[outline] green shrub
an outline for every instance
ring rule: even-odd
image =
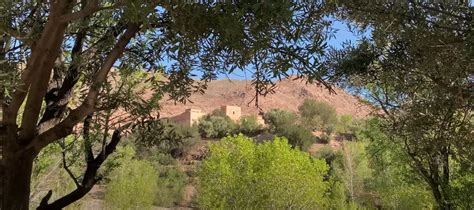
[[[170,207],[177,206],[183,197],[183,192],[186,182],[186,175],[178,170],[174,168],[166,167],[160,167],[160,175],[158,180],[158,184],[157,195],[155,201],[155,205],[163,207]]]
[[[173,158],[170,154],[160,153],[156,153],[154,154],[148,158],[148,160],[155,164],[157,167],[171,165],[175,165],[177,162],[177,160]]]
[[[350,115],[342,115],[341,117],[340,115],[338,122],[335,127],[335,131],[338,133],[350,133],[350,128],[353,122],[353,117]]]
[[[129,160],[121,165],[120,167],[113,171],[110,182],[108,183],[105,198],[107,206],[113,209],[151,209],[155,200],[158,188],[158,178],[155,167],[150,162],[141,160]]]
[[[335,108],[330,105],[331,104],[310,99],[306,99],[298,108],[301,119],[302,125],[306,126],[308,129],[313,130],[317,129],[322,130],[329,134],[332,130],[337,121],[337,114]]]
[[[265,124],[267,124],[272,132],[276,133],[280,131],[285,127],[287,127],[296,123],[297,119],[297,115],[291,112],[285,110],[277,109],[272,109],[264,114],[264,118]]]
[[[305,151],[315,142],[315,138],[313,134],[310,131],[299,125],[289,125],[280,129],[282,130],[276,134],[280,135],[278,136],[283,136],[287,138],[289,143],[294,147],[296,148],[297,147],[304,151]]]
[[[199,132],[203,137],[210,138],[221,138],[227,135],[235,133],[238,127],[236,123],[231,120],[228,116],[214,115],[207,115],[199,120],[198,125]]]
[[[228,137],[210,146],[210,156],[202,164],[198,172],[198,202],[201,208],[206,209],[284,209],[292,208],[299,209],[313,209],[324,208],[327,204],[326,193],[328,189],[328,184],[323,178],[327,173],[328,167],[324,161],[311,158],[309,154],[291,148],[286,139],[280,138],[261,144],[257,144],[251,139],[242,135],[232,137]]]
[[[364,123],[364,121],[355,119],[350,115],[343,115],[339,118],[338,122],[335,127],[335,132],[341,135],[345,138],[347,138],[351,136],[355,136],[357,132],[361,130],[361,128]]]
[[[122,165],[122,164],[127,162],[131,160],[135,157],[136,153],[136,152],[133,146],[129,144],[124,144],[126,145],[121,145],[117,146],[115,152],[110,155],[99,169],[100,174],[108,179],[109,179],[109,174],[114,170]]]
[[[249,115],[251,116],[245,116],[240,119],[240,126],[239,131],[244,134],[247,135],[252,135],[252,136],[257,134],[262,130],[262,126],[258,123],[257,117],[253,115]]]

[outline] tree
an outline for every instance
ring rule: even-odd
[[[335,108],[330,105],[331,104],[310,99],[305,99],[303,103],[298,107],[299,115],[301,116],[302,124],[312,131],[317,129],[324,130],[329,135],[334,128],[337,121],[337,114]]]
[[[208,115],[205,116],[198,121],[198,125],[199,131],[203,137],[212,138],[221,138],[227,136],[227,135],[235,133],[238,127],[238,125],[229,117],[225,115],[219,114],[217,112],[212,114]]]
[[[303,151],[307,151],[314,142],[315,142],[316,138],[312,133],[311,131],[300,125],[295,124],[293,125],[289,125],[284,127],[279,131],[276,134],[280,136],[285,137],[288,139],[288,143],[294,148],[298,148],[302,150]]]
[[[297,119],[298,119],[295,113],[280,109],[272,109],[264,114],[264,118],[265,124],[267,124],[272,132],[278,132],[284,130],[282,129],[296,123]]]
[[[257,144],[250,138],[240,135],[232,137],[228,137],[210,146],[210,156],[203,162],[198,174],[198,202],[201,208],[256,208],[260,209],[271,208],[324,208],[327,204],[326,193],[328,189],[328,183],[323,179],[327,173],[328,167],[323,160],[314,159],[307,153],[292,149],[284,138],[276,138],[272,141],[261,144]]]
[[[384,131],[384,121],[378,118],[367,119],[366,125],[357,134],[357,140],[367,143],[365,150],[366,155],[369,161],[369,166],[372,172],[372,176],[368,181],[368,187],[372,193],[376,193],[379,199],[379,203],[383,208],[398,209],[429,209],[435,207],[435,201],[428,185],[418,176],[412,176],[416,173],[410,165],[410,159],[404,154],[403,147],[395,142],[391,141],[388,135]]]
[[[254,81],[256,95],[265,94],[275,78],[286,77],[290,71],[301,77],[307,75],[309,81],[323,82],[319,60],[323,55],[327,22],[325,18],[326,9],[322,3],[293,1],[212,3],[191,4],[154,1],[130,1],[81,0],[75,1],[0,1],[0,90],[0,98],[2,118],[0,123],[2,159],[1,168],[2,209],[27,209],[30,190],[30,178],[34,158],[43,148],[73,133],[75,127],[86,127],[88,116],[99,116],[97,112],[105,113],[109,117],[121,110],[129,113],[132,118],[127,121],[132,124],[137,120],[144,121],[157,107],[158,101],[165,92],[174,100],[185,102],[190,93],[203,91],[208,81],[215,78],[220,73],[228,73],[238,69],[255,68]],[[120,123],[112,127],[105,122],[100,125],[106,137],[100,151],[87,150],[88,161],[84,169],[82,181],[73,192],[55,201],[49,201],[51,192],[42,200],[41,209],[56,209],[62,208],[83,197],[98,180],[95,173],[120,140],[122,131],[133,125]],[[132,89],[114,85],[114,80],[121,81],[123,76],[131,72],[155,70],[165,75],[167,79],[158,80],[152,75],[141,78],[140,82],[149,84],[153,97],[141,98],[119,98],[119,95],[134,96]],[[201,81],[197,82],[191,78],[199,70],[201,74]],[[107,94],[107,87],[114,88],[120,95]],[[171,62],[165,68],[158,68],[165,59]],[[113,103],[100,103],[106,98],[115,100],[106,100]]]
[[[240,126],[239,128],[240,132],[241,132],[246,135],[255,135],[262,131],[262,126],[258,121],[257,117],[254,115],[251,115],[247,116],[241,117],[240,122]]]
[[[332,62],[328,59],[328,69],[334,73],[333,78],[357,88],[371,101],[383,110],[382,118],[386,121],[385,131],[389,133],[390,141],[398,142],[404,149],[404,153],[410,160],[410,164],[417,173],[429,186],[440,209],[472,208],[472,201],[462,202],[457,196],[461,194],[453,184],[474,173],[473,161],[474,149],[473,136],[474,122],[472,112],[473,105],[472,84],[473,67],[472,57],[474,52],[472,11],[467,2],[463,4],[445,4],[408,1],[408,2],[381,3],[366,5],[353,2],[342,5],[339,16],[353,21],[356,26],[371,26],[372,34],[371,39],[362,40],[356,47],[348,47],[342,52],[334,52],[336,62]],[[473,185],[467,181],[463,185],[467,187]]]
[[[342,155],[336,159],[335,170],[338,178],[340,178],[343,185],[347,194],[348,200],[352,203],[356,203],[360,205],[365,203],[366,207],[375,202],[370,202],[371,198],[370,194],[366,185],[367,180],[371,177],[371,171],[369,167],[368,159],[365,152],[365,148],[366,144],[363,142],[353,142],[345,141],[341,151]]]

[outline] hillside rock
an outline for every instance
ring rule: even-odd
[[[271,109],[277,108],[284,109],[296,112],[299,105],[306,99],[313,99],[326,102],[332,105],[336,110],[339,115],[348,114],[358,118],[363,118],[371,114],[374,110],[374,108],[364,103],[357,97],[352,95],[337,87],[334,87],[335,94],[320,85],[316,84],[308,84],[300,80],[286,79],[276,83],[275,93],[269,94],[265,97],[259,96],[259,106],[265,112]],[[175,103],[167,98],[165,98],[160,102],[161,108],[161,117],[169,117],[183,113],[186,109],[191,108],[200,109],[204,112],[208,113],[224,105],[233,105],[242,107],[242,115],[254,115],[258,114],[258,110],[253,100],[255,93],[251,85],[251,81],[243,80],[217,80],[209,83],[208,87],[204,94],[194,94],[189,98],[193,103]]]

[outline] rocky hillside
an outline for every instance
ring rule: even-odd
[[[299,105],[306,99],[313,99],[326,102],[334,106],[339,115],[345,114],[349,114],[359,118],[363,118],[373,112],[373,108],[361,102],[361,100],[339,88],[335,87],[334,89],[336,93],[331,93],[323,87],[316,84],[307,84],[303,81],[299,80],[285,79],[277,83],[277,87],[275,93],[259,97],[259,106],[265,111],[276,108],[286,109],[296,112]],[[189,102],[185,104],[180,103],[176,104],[172,101],[164,98],[161,102],[162,109],[161,116],[166,117],[173,116],[181,113],[188,108],[195,108],[200,109],[207,113],[223,105],[234,105],[242,107],[242,115],[258,114],[258,110],[253,100],[255,93],[250,81],[242,80],[217,80],[211,82],[208,87],[205,94],[196,94],[191,96],[190,99],[193,103]]]

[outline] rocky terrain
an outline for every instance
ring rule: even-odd
[[[276,108],[286,109],[296,112],[299,105],[306,99],[314,99],[326,102],[332,105],[336,110],[339,115],[348,114],[358,118],[363,118],[375,111],[372,107],[362,102],[359,98],[348,93],[342,89],[337,87],[333,88],[336,93],[332,93],[321,85],[315,84],[305,84],[305,82],[300,80],[286,79],[276,83],[275,93],[259,97],[259,105],[263,112]],[[179,114],[183,112],[188,108],[197,108],[207,113],[223,105],[233,105],[242,107],[242,115],[258,114],[258,109],[253,100],[255,96],[255,91],[251,85],[251,81],[245,80],[217,80],[211,82],[204,94],[195,94],[190,97],[190,102],[185,104],[181,103],[175,103],[165,98],[160,103],[161,107],[161,117],[167,117]]]

